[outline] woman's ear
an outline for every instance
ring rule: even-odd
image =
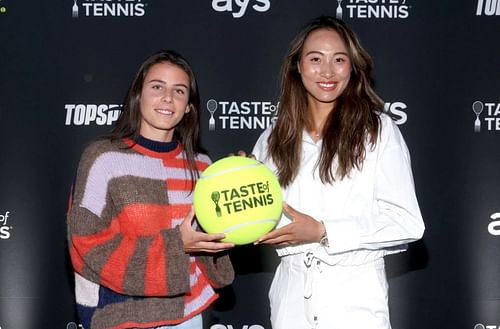
[[[188,104],[186,108],[185,113],[189,113],[190,112],[192,108],[192,104]]]

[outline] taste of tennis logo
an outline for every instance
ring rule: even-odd
[[[276,115],[279,108],[279,102],[276,104],[266,101],[246,101],[242,102],[232,101],[220,101],[213,99],[209,99],[206,104],[206,108],[210,115],[208,122],[209,131],[221,130],[246,130],[265,129],[275,122],[277,118]],[[408,118],[407,111],[407,104],[398,100],[393,102],[386,102],[384,105],[384,111],[389,114],[398,125],[406,124]],[[82,117],[79,121],[83,121]]]
[[[5,213],[3,212],[0,213],[0,239],[3,240],[9,239],[11,236],[11,231],[13,227],[9,225],[10,220],[9,215],[10,217],[10,211],[6,211]]]
[[[279,104],[274,104],[268,101],[245,101],[241,102],[233,101],[209,99],[206,104],[206,108],[210,115],[208,125],[210,131],[214,131],[217,129],[227,130],[264,129],[271,125],[276,119],[275,113],[278,110]]]
[[[500,131],[500,103],[490,102],[486,102],[478,100],[473,102],[471,107],[474,114],[474,130],[477,134],[483,130],[492,131]]]
[[[274,203],[273,195],[270,191],[269,182],[258,182],[256,183],[249,184],[235,188],[218,191],[213,191],[211,194],[211,198],[214,204],[214,207],[217,217],[222,217],[223,209],[228,214],[244,211],[249,208],[255,208],[270,205]]]
[[[84,17],[140,17],[145,15],[147,5],[141,0],[71,0],[73,4],[71,8],[73,18]]]
[[[411,6],[407,4],[408,0],[336,0],[337,4],[336,9],[336,17],[340,19],[350,18],[367,19],[405,19],[409,17]]]

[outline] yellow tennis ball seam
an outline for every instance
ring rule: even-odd
[[[250,164],[233,168],[222,170],[212,173],[205,171],[201,176],[199,180],[207,179],[219,176],[238,171],[255,167],[262,166],[262,164],[260,163],[252,163],[254,164]]]

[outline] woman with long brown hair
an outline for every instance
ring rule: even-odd
[[[356,328],[388,329],[390,326],[384,256],[405,250],[406,244],[422,238],[424,226],[415,193],[408,150],[399,129],[383,111],[383,103],[372,88],[371,76],[372,60],[353,31],[343,22],[332,17],[322,16],[309,22],[291,42],[282,67],[280,106],[275,124],[262,133],[252,153],[276,172],[283,189],[285,203],[283,215],[276,229],[262,237],[257,243],[275,245],[281,260],[270,288],[271,320],[274,329],[315,328],[335,329]]]
[[[68,214],[68,235],[70,254],[75,276],[75,291],[78,313],[85,328],[96,329],[154,328],[159,329],[203,329],[201,313],[219,296],[214,289],[230,284],[235,276],[227,251],[233,244],[220,242],[224,234],[206,234],[196,229],[192,204],[193,187],[200,174],[212,162],[199,145],[199,97],[196,80],[190,65],[180,54],[171,50],[162,50],[151,55],[140,65],[125,98],[123,111],[111,135],[93,142],[86,148],[81,157]]]

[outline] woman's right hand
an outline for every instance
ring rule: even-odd
[[[194,217],[194,207],[192,207],[180,225],[180,230],[185,252],[188,253],[203,252],[214,253],[226,250],[236,246],[232,243],[221,242],[219,241],[225,237],[224,233],[210,234],[193,230],[192,224]]]

